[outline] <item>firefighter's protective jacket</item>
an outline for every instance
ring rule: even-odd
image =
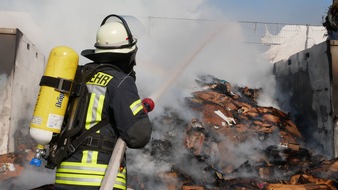
[[[67,185],[78,185],[80,190],[85,186],[89,186],[96,187],[100,186],[113,150],[106,147],[114,146],[118,137],[121,137],[126,143],[129,148],[142,148],[150,141],[152,126],[148,116],[144,111],[141,100],[139,96],[137,87],[133,78],[118,70],[111,67],[103,67],[97,70],[93,76],[88,79],[86,84],[89,91],[89,103],[85,123],[86,131],[99,122],[105,119],[109,119],[109,124],[96,132],[92,141],[84,144],[69,158],[61,163],[56,172],[56,187]],[[122,189],[126,189],[126,171],[124,167],[119,173],[114,188]],[[90,66],[97,65],[91,62]],[[98,150],[94,147],[100,147]]]

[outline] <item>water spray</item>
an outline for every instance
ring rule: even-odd
[[[223,24],[220,28],[210,35],[199,45],[197,47],[190,55],[185,58],[182,64],[180,64],[180,66],[168,81],[157,91],[153,93],[150,97],[156,102],[161,98],[165,91],[169,89],[179,78],[179,77],[192,62],[206,46],[224,27],[224,25]]]

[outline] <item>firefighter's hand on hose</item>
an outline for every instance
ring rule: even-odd
[[[142,101],[142,103],[144,110],[146,113],[150,112],[154,109],[155,105],[153,100],[149,98],[144,98]]]

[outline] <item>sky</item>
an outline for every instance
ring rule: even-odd
[[[137,19],[128,21],[134,34],[138,39],[138,50],[136,71],[137,75],[137,82],[141,97],[156,97],[155,110],[150,114],[151,118],[162,113],[164,107],[170,105],[179,110],[183,99],[196,89],[194,82],[198,74],[211,74],[234,84],[247,85],[252,88],[267,87],[274,87],[274,81],[271,72],[272,64],[261,58],[256,50],[249,46],[238,43],[242,37],[240,28],[235,24],[227,21],[251,21],[258,22],[321,25],[322,19],[332,2],[331,0],[196,0],[138,0],[98,0],[94,1],[70,0],[0,0],[0,27],[12,27],[19,28],[47,58],[50,50],[55,46],[64,45],[74,48],[79,54],[84,49],[92,49],[95,42],[96,32],[103,18],[109,14],[130,15]],[[27,181],[31,181],[29,173],[24,173],[19,183],[23,184]],[[221,23],[201,24],[199,20],[221,20]],[[54,181],[50,177],[42,181],[37,181],[41,184]],[[89,61],[81,57],[80,65]],[[150,162],[146,157],[139,162],[141,163]],[[182,113],[182,117],[190,118],[190,114]],[[180,20],[173,20],[165,18],[180,18]]]
[[[236,20],[251,21],[264,22],[300,24],[321,25],[322,21],[322,16],[325,16],[329,6],[332,4],[332,0],[265,0],[223,0],[210,0],[209,3],[214,4],[211,6],[219,7],[223,12],[227,12],[227,15]]]
[[[71,8],[74,14],[82,13],[81,9],[83,6],[83,11],[89,14],[91,12],[95,14],[101,11],[111,10],[115,12],[127,12],[132,15],[141,16],[179,17],[193,18],[191,14],[196,13],[196,14],[203,13],[202,16],[209,17],[204,11],[208,12],[209,11],[220,12],[219,16],[223,17],[224,15],[228,18],[236,20],[247,21],[270,22],[277,22],[299,24],[321,24],[322,19],[333,0],[255,0],[215,0],[173,1],[157,1],[159,0],[134,2],[132,1],[116,1],[113,3],[107,3],[110,1],[99,0],[94,3],[84,2],[80,4],[60,4],[60,7],[54,7],[57,9],[66,10],[67,8]],[[28,0],[2,0],[0,3],[1,7],[0,10],[26,11],[37,12],[43,12],[43,7],[58,1]],[[142,6],[150,8],[142,11]],[[88,7],[87,5],[92,4],[93,6]],[[53,15],[57,17],[59,15]]]

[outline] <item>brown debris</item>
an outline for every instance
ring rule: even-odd
[[[192,149],[195,151],[193,151],[195,155],[200,155],[201,153],[202,146],[204,142],[205,136],[203,132],[204,129],[202,125],[196,120],[192,120],[192,121],[188,127],[188,130],[186,138],[186,146],[188,149]]]
[[[267,188],[267,190],[330,190],[332,189],[325,185],[311,184],[302,184],[298,185],[284,184],[269,184]]]
[[[0,155],[0,180],[5,180],[16,177],[20,175],[24,169],[23,165],[27,162],[27,164],[32,157],[33,159],[34,153],[28,149],[27,152],[21,152],[11,153],[3,155]]]
[[[267,187],[268,190],[315,190],[320,189],[331,190],[335,190],[337,189],[334,185],[332,180],[326,180],[314,177],[310,175],[303,174],[299,174],[291,177],[290,182],[287,184],[269,184]]]
[[[330,163],[329,167],[326,169],[332,172],[338,172],[338,160],[335,159],[332,163]]]
[[[239,90],[241,90],[242,94],[247,97],[255,101],[256,101],[259,95],[259,89],[251,89],[247,87],[242,88],[240,87],[239,86]]]
[[[176,190],[178,187],[179,186],[178,181],[178,177],[177,173],[173,172],[169,172],[167,173],[160,173],[159,176],[165,183],[167,187],[167,190]]]
[[[215,110],[219,110],[225,116],[231,118],[235,116],[234,120],[239,122],[234,122],[231,124],[237,123],[241,129],[253,130],[257,133],[272,133],[278,129],[282,131],[288,131],[290,135],[283,135],[282,137],[287,137],[292,139],[283,140],[286,142],[290,142],[294,143],[296,138],[303,138],[296,126],[291,120],[290,116],[282,111],[272,107],[263,107],[257,106],[256,102],[250,100],[255,100],[258,96],[258,90],[250,90],[246,87],[241,89],[244,93],[252,99],[244,100],[241,96],[232,94],[232,96],[226,95],[230,93],[221,93],[212,89],[202,91],[198,91],[193,93],[194,98],[190,100],[196,104],[198,99],[201,99],[197,102],[201,104],[199,108],[195,106],[192,108],[203,113],[203,122],[218,127],[227,126],[232,125],[222,119],[213,113]],[[249,96],[248,91],[255,92],[253,96]],[[227,89],[231,89],[228,82]]]
[[[184,186],[183,185],[182,190],[205,190],[205,188],[201,186]]]

